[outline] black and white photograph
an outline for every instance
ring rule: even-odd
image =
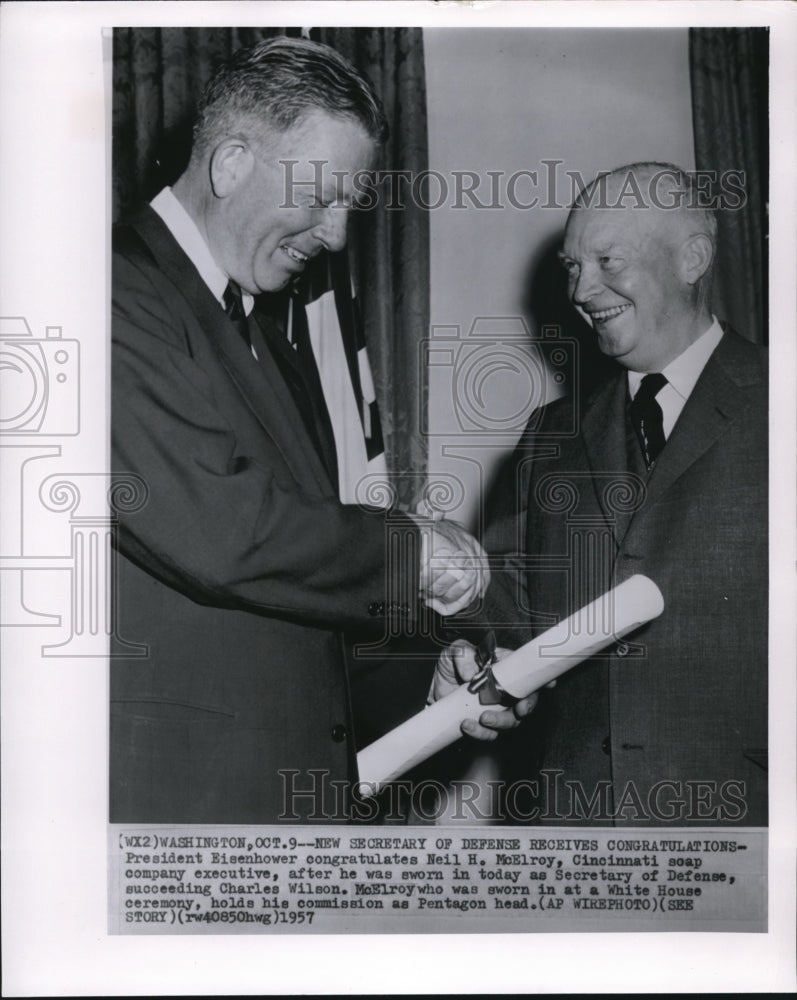
[[[19,4],[2,12],[6,38],[26,38],[4,88],[2,367],[4,738],[4,876],[21,919],[8,995],[168,992],[374,992],[371,970],[396,962],[401,972],[378,991],[536,992],[728,989],[786,991],[794,986],[794,266],[794,22],[763,4],[650,5],[497,4],[451,11],[434,4]],[[72,868],[57,913],[87,912],[93,972],[44,973],[30,964],[44,945],[21,931],[43,919],[24,880],[57,885]],[[464,972],[455,957],[473,933],[498,979]],[[159,956],[117,980],[112,969],[132,949]],[[51,155],[27,177],[24,142]],[[457,969],[450,980],[433,968],[435,950]],[[284,949],[266,978],[257,958]],[[557,956],[534,980],[527,962]],[[34,222],[19,254],[9,238]],[[247,956],[225,979],[225,954]],[[524,964],[507,946],[524,934]],[[35,7],[58,15],[59,35]]]

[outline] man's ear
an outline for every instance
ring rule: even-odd
[[[254,165],[254,156],[248,144],[241,138],[231,137],[221,142],[212,152],[209,164],[210,181],[213,192],[216,197],[223,198],[231,194],[250,173]]]
[[[682,272],[687,284],[694,285],[704,276],[711,266],[714,254],[714,247],[712,241],[708,235],[703,233],[699,233],[689,236],[682,246]]]

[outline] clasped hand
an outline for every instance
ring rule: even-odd
[[[446,616],[456,614],[484,595],[490,580],[490,573],[485,552],[476,539],[458,522],[445,519],[429,519],[416,514],[411,514],[421,532],[422,539],[420,593],[426,604],[441,615]]]

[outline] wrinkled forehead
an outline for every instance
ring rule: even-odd
[[[379,149],[360,123],[353,118],[316,111],[309,114],[284,131],[270,133],[260,149],[262,158],[269,169],[277,170],[290,186],[291,193],[307,193],[312,189],[329,201],[352,199],[356,178],[372,169],[377,161]]]
[[[668,239],[673,230],[673,219],[663,210],[646,204],[635,203],[631,204],[610,204],[574,207],[570,212],[566,226],[563,250],[566,255],[582,254],[602,250],[619,244],[633,248],[641,249],[652,241]]]

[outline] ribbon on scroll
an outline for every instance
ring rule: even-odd
[[[401,775],[461,737],[460,724],[467,718],[477,719],[488,705],[496,700],[485,692],[498,690],[513,700],[524,698],[661,614],[664,608],[662,593],[653,581],[642,575],[634,575],[484,671],[483,675],[491,681],[490,685],[469,683],[428,707],[358,753],[360,796],[366,798],[376,794],[383,785]]]

